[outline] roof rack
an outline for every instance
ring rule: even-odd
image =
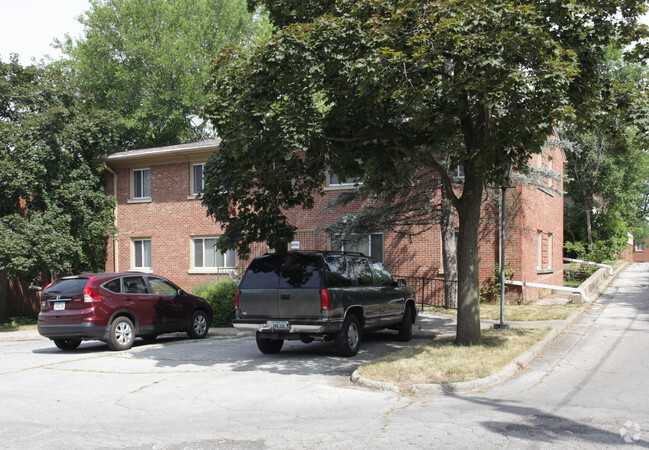
[[[315,250],[297,249],[295,250],[280,251],[271,253],[267,252],[263,255],[281,254],[292,253],[312,253],[331,254],[346,255],[355,256],[370,257],[361,252],[338,251],[328,250]]]

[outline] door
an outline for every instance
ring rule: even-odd
[[[137,275],[127,276],[122,278],[122,287],[121,304],[117,309],[127,309],[133,312],[137,318],[140,334],[152,333],[163,325],[164,319],[160,312],[155,297],[149,294],[149,290],[143,276]]]
[[[176,286],[167,280],[162,278],[149,276],[148,279],[152,297],[155,297],[157,313],[162,319],[162,324],[164,331],[168,332],[177,331],[183,331],[187,329],[187,323],[189,312],[189,306],[186,297],[178,293],[182,291]]]
[[[380,326],[381,320],[381,305],[379,296],[377,296],[378,290],[374,285],[372,269],[367,259],[362,258],[350,257],[349,261],[356,279],[356,285],[349,290],[350,296],[355,304],[359,304],[364,308],[366,319],[366,327],[371,328]]]
[[[383,325],[388,325],[400,321],[403,313],[406,299],[403,290],[397,286],[388,270],[384,267],[382,263],[378,261],[372,261],[371,265],[373,270],[375,286],[377,290],[377,300],[381,305],[381,321]]]
[[[281,319],[319,320],[321,316],[320,290],[321,286],[321,263],[322,259],[319,255],[292,253],[286,255],[280,276],[278,294],[278,314]]]

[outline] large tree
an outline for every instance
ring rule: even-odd
[[[457,343],[468,344],[480,340],[478,257],[478,230],[484,187],[489,182],[499,182],[511,163],[523,172],[532,153],[539,152],[557,120],[574,117],[585,118],[607,95],[598,65],[607,44],[627,45],[641,33],[636,17],[645,11],[645,1],[561,1],[451,0],[437,3],[408,0],[333,0],[317,4],[299,0],[263,0],[278,28],[271,39],[249,51],[226,50],[215,61],[208,108],[209,116],[222,139],[221,149],[209,162],[204,200],[209,212],[225,227],[220,247],[237,247],[244,255],[253,241],[267,240],[272,248],[282,248],[295,231],[282,212],[287,208],[313,206],[312,196],[321,191],[326,169],[361,181],[366,192],[382,192],[389,203],[392,187],[403,185],[414,169],[435,171],[459,217],[458,262],[458,308]],[[465,178],[460,194],[453,189],[451,174],[444,168],[463,165]]]
[[[209,61],[223,45],[240,45],[249,43],[260,33],[268,32],[269,26],[264,16],[248,12],[244,0],[92,0],[88,11],[79,19],[84,26],[84,36],[76,41],[69,38],[62,45],[64,53],[68,55],[77,75],[77,83],[90,94],[98,107],[119,112],[123,133],[122,139],[124,148],[139,148],[180,143],[199,139],[208,133],[201,120],[204,101],[203,90],[209,75]]]
[[[619,49],[608,49],[599,69],[615,82],[607,88],[612,101],[607,103],[596,126],[580,127],[573,124],[564,124],[559,128],[561,145],[566,155],[566,184],[567,198],[564,221],[566,234],[574,242],[581,242],[585,252],[592,253],[597,248],[595,257],[604,258],[616,257],[626,245],[628,231],[638,227],[647,228],[647,214],[645,200],[648,192],[649,166],[649,156],[647,152],[649,111],[649,72],[645,65],[625,62]]]
[[[89,163],[92,159],[115,150],[115,119],[112,115],[89,108],[87,102],[71,84],[67,74],[57,69],[32,66],[22,67],[15,56],[9,63],[0,63],[0,321],[7,318],[7,280],[18,276],[27,281],[42,272],[71,272],[100,270],[104,267],[106,236],[113,226],[112,200],[104,195],[104,183],[101,168]]]

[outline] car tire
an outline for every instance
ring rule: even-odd
[[[284,340],[282,339],[276,339],[264,338],[261,333],[257,332],[256,335],[256,339],[257,345],[260,351],[265,354],[272,354],[280,352],[283,346]]]
[[[107,343],[110,348],[115,351],[121,351],[129,349],[132,347],[135,337],[135,330],[132,321],[127,317],[121,316],[116,318],[115,318],[111,324]]]
[[[188,327],[187,333],[190,338],[199,339],[205,338],[207,335],[209,330],[208,323],[208,317],[206,313],[202,310],[198,310],[193,312]]]
[[[60,349],[65,351],[74,350],[79,347],[81,342],[81,338],[55,338],[54,341],[55,345]]]
[[[412,336],[413,323],[412,318],[412,309],[408,304],[405,308],[403,316],[401,321],[398,327],[398,332],[399,340],[405,342],[411,340]]]
[[[348,314],[344,320],[342,330],[336,335],[335,342],[336,348],[338,355],[348,357],[356,355],[360,347],[361,341],[361,328],[357,317],[353,314]]]

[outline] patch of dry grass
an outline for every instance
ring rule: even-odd
[[[544,338],[552,328],[511,328],[502,330],[488,329],[482,331],[482,343],[471,346],[456,346],[452,337],[435,340],[429,343],[417,345],[398,351],[362,366],[358,370],[360,375],[374,380],[392,383],[406,390],[414,384],[445,383],[468,381],[492,375],[500,370],[522,353]]]
[[[565,320],[582,305],[575,304],[537,305],[505,305],[504,312],[504,317],[505,321],[531,321],[554,320]],[[500,320],[500,304],[480,304],[480,318],[488,320]],[[426,311],[432,311],[444,314],[456,315],[458,310],[436,307],[427,307]]]

